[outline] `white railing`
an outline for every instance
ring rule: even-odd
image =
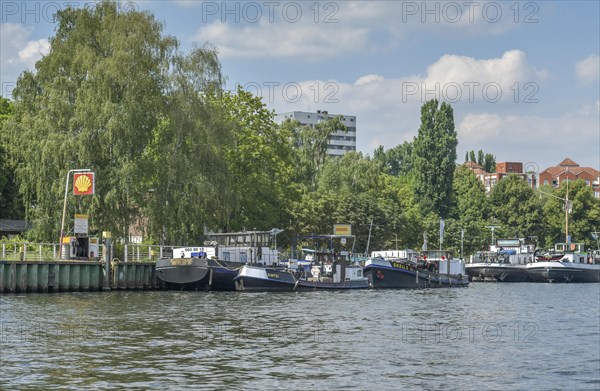
[[[130,262],[154,262],[161,258],[172,258],[174,248],[182,246],[160,245],[127,244],[124,247],[123,261]]]
[[[19,242],[2,242],[0,246],[0,260],[13,261],[52,261],[59,260],[59,245],[56,243],[41,243]],[[102,259],[102,246],[99,246],[98,253],[94,259]]]

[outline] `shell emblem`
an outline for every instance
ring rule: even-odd
[[[74,174],[74,195],[89,195],[94,194],[94,173],[85,173],[83,174]]]

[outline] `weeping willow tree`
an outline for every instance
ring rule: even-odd
[[[35,70],[23,72],[14,91],[14,114],[5,125],[5,131],[10,140],[10,153],[17,163],[16,176],[28,219],[33,222],[32,240],[56,240],[58,236],[66,175],[70,168],[89,168],[96,172],[96,195],[84,197],[69,196],[67,216],[77,213],[90,213],[92,228],[112,231],[115,237],[126,238],[133,223],[145,227],[147,236],[155,240],[182,243],[201,234],[204,228],[214,224],[213,212],[219,202],[223,181],[215,180],[214,172],[226,175],[219,147],[232,139],[217,111],[205,97],[209,94],[218,94],[223,82],[216,50],[208,46],[194,48],[188,55],[180,53],[176,39],[163,33],[164,26],[147,12],[122,11],[114,1],[104,1],[91,8],[68,8],[58,12],[56,34],[50,38],[50,52],[35,65]]]

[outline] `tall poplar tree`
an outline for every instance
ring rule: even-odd
[[[444,102],[440,105],[436,99],[424,103],[421,109],[421,124],[418,134],[413,143],[413,169],[415,177],[415,191],[417,199],[425,215],[431,211],[442,218],[446,217],[451,206],[452,185],[456,159],[457,135],[455,129],[452,106]]]

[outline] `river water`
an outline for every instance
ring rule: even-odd
[[[412,389],[443,390],[600,390],[600,284],[529,284],[473,283],[469,288],[425,290],[377,290],[346,292],[260,293],[175,292],[171,291],[0,295],[0,389],[216,389],[389,390]]]

